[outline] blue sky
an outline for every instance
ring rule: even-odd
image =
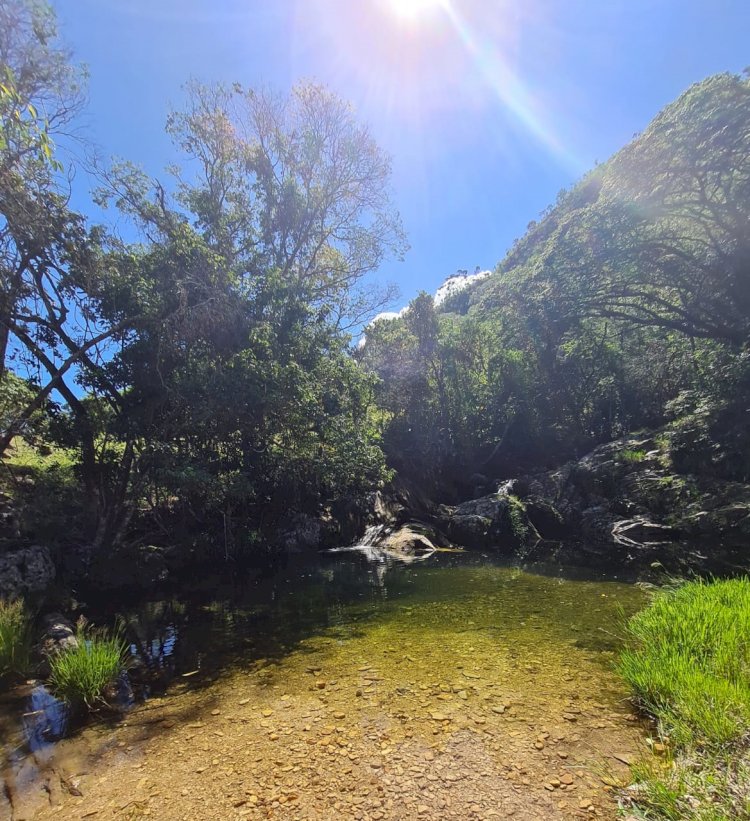
[[[182,84],[189,78],[269,84],[283,90],[302,77],[322,81],[351,102],[393,160],[393,193],[412,247],[403,263],[385,263],[377,278],[399,283],[404,303],[421,289],[432,291],[456,268],[493,267],[528,223],[583,172],[612,153],[645,127],[658,110],[691,84],[720,71],[739,72],[750,64],[750,1],[739,0],[442,0],[410,16],[399,14],[397,0],[55,0],[63,37],[90,70],[89,105],[82,127],[104,156],[115,155],[136,161],[155,174],[177,158],[163,130],[167,111],[180,104]],[[86,209],[85,178],[80,178],[73,204]]]

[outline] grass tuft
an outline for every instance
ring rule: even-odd
[[[23,676],[28,671],[31,651],[31,626],[29,616],[21,600],[7,601],[0,599],[0,682],[6,682],[16,676]]]
[[[50,656],[50,686],[56,695],[75,708],[85,707],[91,710],[95,709],[96,705],[106,703],[103,697],[108,685],[113,684],[125,667],[127,644],[119,631],[111,633],[103,629],[93,629],[82,620],[77,625],[76,637],[79,645],[75,648],[61,651]]]
[[[697,580],[658,594],[650,605],[628,622],[626,647],[620,658],[619,669],[641,707],[656,719],[660,736],[668,745],[671,755],[664,765],[643,764],[633,769],[635,783],[631,790],[632,802],[643,818],[712,821],[720,819],[750,819],[750,579],[741,578],[710,582]]]

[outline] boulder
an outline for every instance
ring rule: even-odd
[[[305,551],[318,549],[321,545],[323,525],[319,519],[301,512],[293,515],[288,523],[281,531],[278,539],[281,547],[288,553],[300,553]]]
[[[378,546],[386,553],[400,557],[412,557],[428,555],[436,551],[436,547],[428,537],[411,526],[406,525],[388,534]]]
[[[0,596],[11,598],[44,591],[55,579],[56,571],[49,549],[41,544],[16,549],[5,553],[0,553]]]
[[[500,492],[464,502],[454,507],[443,506],[438,513],[438,520],[450,539],[456,544],[470,548],[475,548],[499,550],[506,549],[510,550],[536,542],[541,537],[529,519],[524,503],[514,495],[507,491],[509,486],[502,488]]]

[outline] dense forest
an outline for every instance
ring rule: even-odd
[[[184,107],[166,117],[176,159],[162,178],[153,179],[128,159],[92,166],[77,122],[85,107],[85,73],[58,41],[54,13],[39,4],[12,0],[0,4],[0,164],[0,352],[0,452],[3,462],[4,544],[45,543],[67,551],[84,547],[89,561],[151,546],[175,547],[195,558],[264,556],[280,547],[352,541],[363,529],[375,490],[409,484],[438,502],[458,502],[520,473],[553,468],[611,440],[644,428],[666,430],[669,456],[677,470],[739,482],[750,480],[750,359],[750,79],[720,74],[690,88],[626,147],[559,196],[488,277],[439,304],[422,292],[399,318],[370,322],[395,296],[368,283],[385,258],[405,253],[406,238],[389,196],[390,162],[347,103],[322,86],[304,83],[283,97],[265,89],[189,83]],[[78,171],[96,175],[90,219],[69,206]]]

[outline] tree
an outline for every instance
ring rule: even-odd
[[[145,315],[103,369],[107,379],[125,389],[121,408],[111,422],[118,438],[139,451],[130,471],[143,480],[154,510],[165,497],[181,499],[191,516],[205,524],[220,515],[225,538],[232,541],[236,521],[288,514],[290,506],[316,513],[342,495],[363,491],[363,483],[377,484],[386,475],[372,411],[371,384],[348,355],[345,326],[381,306],[361,286],[363,277],[379,265],[385,254],[403,250],[403,234],[388,197],[389,162],[344,102],[318,85],[299,86],[286,100],[268,93],[190,84],[186,111],[171,114],[166,127],[186,157],[172,194],[128,163],[110,169],[99,200],[114,203],[133,218],[147,240],[143,248],[130,248],[113,238],[105,263],[112,271],[96,300],[96,313],[114,327],[129,317]],[[87,381],[90,390],[101,390],[98,380]]]
[[[55,17],[48,7],[33,0],[1,0],[0,12],[0,379],[5,370],[12,324],[17,307],[41,300],[46,291],[39,281],[55,282],[56,270],[64,266],[71,238],[80,228],[78,220],[67,213],[64,195],[54,175],[62,168],[52,155],[52,139],[66,130],[81,109],[81,72],[70,65],[68,52],[58,44]]]

